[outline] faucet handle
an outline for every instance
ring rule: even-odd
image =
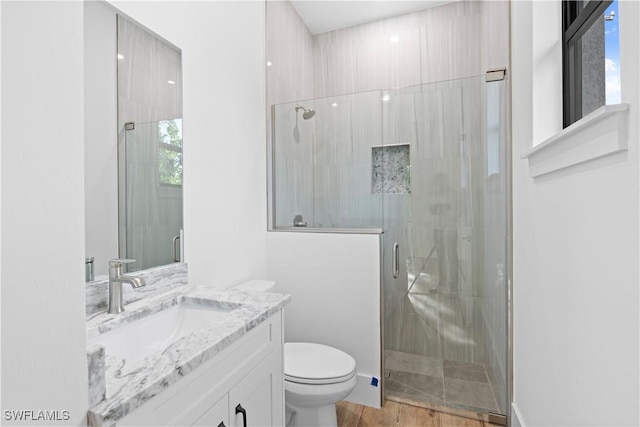
[[[123,273],[123,269],[125,265],[136,261],[133,259],[113,259],[109,261],[109,273],[110,277],[115,277],[119,276]]]
[[[121,266],[130,263],[136,262],[136,260],[132,259],[123,259],[117,258],[119,259],[115,259],[109,260],[109,265],[110,267]]]

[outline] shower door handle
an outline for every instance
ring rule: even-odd
[[[393,278],[398,278],[399,274],[399,246],[397,242],[395,242],[393,246],[392,262],[392,266]]]
[[[180,239],[180,235],[173,237],[173,246],[174,258],[174,262],[180,262],[179,251],[179,247],[175,244],[179,243]]]

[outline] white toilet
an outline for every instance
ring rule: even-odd
[[[357,384],[356,363],[353,357],[342,351],[323,344],[290,342],[284,344],[285,402],[287,421],[287,427],[300,426],[337,426],[336,410],[335,403],[345,398],[350,394]]]
[[[321,344],[298,342],[284,343],[284,362],[286,423],[287,427],[337,427],[336,409],[335,403],[347,397],[357,385],[356,362],[349,354],[335,348]],[[234,287],[245,292],[271,291],[276,282],[263,280],[252,280]]]

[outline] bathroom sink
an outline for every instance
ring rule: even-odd
[[[88,344],[99,344],[105,347],[105,352],[125,359],[141,359],[159,351],[163,351],[170,344],[175,341],[215,322],[224,319],[233,307],[203,305],[189,302],[182,301],[181,303],[153,314],[133,321],[118,328],[99,335],[88,340]]]

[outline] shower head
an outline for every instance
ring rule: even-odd
[[[312,118],[315,114],[315,111],[312,109],[306,109],[306,108],[302,106],[296,105],[295,108],[296,114],[299,110],[303,110],[303,119],[307,120]]]

